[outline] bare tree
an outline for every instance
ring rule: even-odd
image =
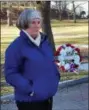
[[[58,10],[58,20],[59,18],[61,22],[62,18],[62,1],[56,1],[56,7]]]
[[[62,20],[63,18],[67,18],[67,16],[69,20],[70,15],[74,15],[73,16],[74,23],[76,23],[76,9],[80,7],[82,5],[86,3],[87,2],[81,2],[80,4],[76,5],[74,1],[72,1],[73,9],[72,11],[68,10],[68,7],[66,6],[68,6],[70,2],[64,1],[55,1],[56,5],[55,4],[55,9],[59,10],[58,11],[59,19]]]
[[[62,20],[64,18],[68,16],[69,18],[68,13],[69,15],[67,7],[69,3],[70,2],[62,1],[55,1],[56,4],[55,7],[58,11],[58,19]]]
[[[12,26],[13,25],[12,18],[12,11],[11,13],[12,7],[11,2],[7,2],[8,7],[7,10],[7,22],[8,26]]]
[[[76,9],[81,5],[87,3],[85,2],[86,3],[81,3],[76,6],[75,7],[75,3],[76,2],[72,1],[73,7],[73,15],[74,23],[76,23]]]
[[[82,18],[84,18],[84,15],[87,13],[85,11],[81,11],[80,16]]]
[[[73,7],[73,15],[74,23],[76,23],[76,13],[74,1],[72,1]]]

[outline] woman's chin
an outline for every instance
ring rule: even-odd
[[[39,32],[36,32],[32,35],[37,36],[38,36]]]

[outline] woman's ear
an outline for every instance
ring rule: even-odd
[[[27,25],[26,23],[24,26],[24,29],[28,29],[29,27],[28,23]]]

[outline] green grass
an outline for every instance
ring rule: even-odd
[[[88,46],[88,37],[82,37],[78,38],[74,37],[76,38],[71,37],[69,38],[65,38],[65,41],[64,38],[59,36],[60,37],[55,39],[55,43],[56,45],[61,44],[71,43],[72,44],[87,44]]]
[[[10,94],[14,92],[13,87],[9,86],[10,87],[6,86],[3,86],[5,87],[1,87],[1,96]]]
[[[88,36],[88,24],[87,26],[85,25],[84,26],[80,26],[72,27],[71,26],[69,27],[70,26],[64,27],[53,27],[52,29],[53,33],[57,33],[62,34],[66,33],[67,34],[71,34],[69,33],[76,34],[74,33],[79,34],[87,34]]]
[[[88,23],[88,19],[81,19],[83,20],[77,19],[77,23],[74,23],[74,20],[64,20],[60,21],[60,20],[53,19],[52,21],[51,19],[51,24],[58,24],[58,23],[62,24],[75,25],[79,25],[79,24],[83,25],[84,23],[84,25]]]
[[[80,71],[80,73],[78,74],[73,73],[69,73],[65,72],[66,73],[61,73],[61,81],[67,80],[78,79],[82,78],[86,76],[88,76],[88,72],[84,71]]]
[[[72,73],[61,73],[61,80],[60,81],[70,80],[73,79],[77,79],[82,78],[86,76],[88,76],[88,72],[84,71],[82,71],[78,74]],[[4,85],[5,86],[1,86],[1,96],[4,95],[9,94],[14,92],[13,87]],[[5,82],[4,76],[2,76],[1,81],[1,82]]]

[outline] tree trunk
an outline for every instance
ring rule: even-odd
[[[59,18],[61,22],[62,20],[62,12],[60,10],[60,18]]]
[[[60,20],[61,22],[62,18],[62,11],[61,7],[62,3],[61,2],[63,1],[55,1],[58,12],[58,20]]]
[[[49,41],[52,45],[53,50],[55,53],[56,48],[55,50],[55,45],[52,32],[51,28],[50,17],[50,1],[44,1],[46,2],[41,2],[41,3],[38,8],[41,12],[42,14],[43,20],[43,24],[42,28],[43,32],[47,34],[48,36]]]
[[[73,15],[74,23],[76,23],[76,13],[74,1],[72,2],[73,4]]]
[[[7,24],[8,26],[12,26],[13,24],[12,19],[12,15],[11,11],[12,7],[10,2],[7,2],[8,6],[7,13]]]
[[[70,16],[69,12],[67,12],[68,16],[68,20],[70,20]]]
[[[62,1],[59,1],[59,5],[60,15],[60,22],[62,19],[62,8],[61,10]]]

